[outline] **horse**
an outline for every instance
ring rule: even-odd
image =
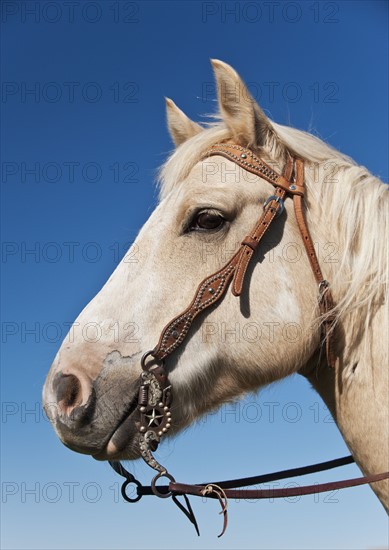
[[[276,218],[256,249],[239,293],[226,291],[218,305],[209,307],[186,328],[187,338],[166,358],[165,367],[174,394],[167,433],[170,438],[204,414],[261,387],[295,373],[305,377],[324,400],[363,475],[371,475],[388,470],[389,394],[387,337],[388,333],[387,283],[388,265],[386,248],[388,187],[366,169],[311,134],[272,122],[255,101],[237,72],[223,61],[212,60],[217,85],[219,112],[210,123],[199,124],[189,119],[170,99],[166,99],[167,125],[176,148],[159,172],[159,202],[131,247],[101,290],[80,313],[54,359],[43,389],[43,405],[61,441],[72,450],[103,460],[132,460],[141,457],[137,402],[145,350],[153,349],[165,325],[187,307],[200,281],[221,268],[241,243],[269,197],[277,207],[281,202],[285,212]],[[205,153],[218,145],[257,157],[278,174],[285,173],[289,159],[300,158],[305,189],[305,217],[312,240],[330,258],[322,266],[333,300],[326,312],[319,307],[317,284],[300,233],[292,201],[275,197],[266,177],[249,170],[226,155]],[[237,344],[219,337],[216,328],[226,323],[243,325],[265,320],[273,329],[273,338],[245,338]],[[332,367],[322,350],[323,337],[321,329],[330,316],[332,321],[326,338],[331,338],[334,358]],[[389,512],[389,480],[370,484],[385,508]],[[281,329],[287,322],[298,328],[298,338],[286,339]],[[294,245],[293,261],[279,252]],[[270,254],[276,255],[278,262],[270,261]],[[93,330],[96,337],[85,336]]]

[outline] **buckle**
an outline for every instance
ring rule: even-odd
[[[319,301],[322,301],[326,292],[329,288],[330,285],[328,281],[324,279],[319,284]]]
[[[277,217],[283,213],[284,209],[284,202],[279,196],[273,195],[269,197],[268,197],[264,203],[263,208],[265,209],[270,202],[273,201],[277,202],[279,205],[279,209],[278,209],[276,214],[275,217]]]

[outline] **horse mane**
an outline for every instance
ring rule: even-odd
[[[314,165],[319,172],[315,174],[315,170],[306,169],[307,205],[307,223],[312,227],[321,223],[336,231],[342,246],[332,277],[331,284],[339,298],[334,312],[339,320],[353,322],[355,316],[364,315],[367,327],[376,308],[385,301],[389,277],[386,242],[388,233],[388,186],[362,166],[358,166],[351,158],[341,153],[317,137],[306,132],[272,122],[276,137],[271,137],[258,154],[280,171],[284,163],[286,151]],[[210,123],[204,130],[178,147],[161,168],[159,175],[160,198],[162,199],[183,183],[191,170],[201,159],[207,149],[213,144],[233,139],[223,122]],[[323,166],[331,167],[330,176],[328,171],[323,173]],[[310,208],[315,203],[314,219]],[[324,274],[329,270],[324,263],[323,268]]]

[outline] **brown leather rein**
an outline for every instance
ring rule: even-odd
[[[156,450],[162,436],[169,430],[172,420],[170,408],[172,400],[172,388],[164,367],[164,360],[180,346],[188,334],[195,318],[221,300],[230,285],[234,296],[241,296],[247,269],[262,239],[272,223],[284,211],[284,200],[289,197],[293,200],[295,215],[302,239],[318,288],[318,303],[321,316],[321,345],[325,345],[327,364],[334,369],[336,360],[332,343],[335,325],[334,304],[328,281],[323,276],[305,218],[303,209],[304,185],[304,161],[289,155],[282,176],[276,172],[249,149],[237,145],[221,143],[213,146],[205,153],[204,158],[216,155],[224,157],[246,170],[269,182],[275,189],[273,194],[265,201],[263,209],[255,226],[243,239],[240,246],[233,256],[221,269],[204,279],[199,285],[189,306],[165,326],[155,348],[145,353],[141,361],[142,371],[138,400],[138,411],[139,449],[145,462],[158,472],[150,486],[144,486],[117,461],[109,462],[116,472],[127,479],[122,486],[122,497],[129,502],[136,502],[144,495],[153,494],[162,498],[171,497],[193,524],[199,534],[197,523],[187,497],[189,495],[217,498],[221,504],[224,521],[222,535],[227,527],[227,510],[228,498],[251,499],[287,498],[335,490],[379,481],[389,478],[389,472],[335,482],[278,489],[247,489],[242,487],[325,470],[354,462],[351,456],[315,465],[242,479],[194,485],[178,483],[154,457],[151,452]],[[136,497],[127,496],[126,489],[131,484],[136,484]],[[164,477],[170,480],[169,486],[157,486],[157,480]],[[187,508],[176,498],[180,495],[184,497]]]

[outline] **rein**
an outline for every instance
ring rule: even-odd
[[[320,472],[354,463],[354,459],[351,455],[345,457],[312,465],[244,478],[232,480],[212,482],[206,482],[199,484],[189,484],[177,483],[173,480],[167,485],[158,486],[158,493],[155,492],[155,485],[144,486],[118,462],[110,461],[111,467],[120,475],[127,480],[122,483],[121,492],[123,499],[130,503],[138,502],[144,496],[156,495],[162,498],[172,497],[175,504],[179,507],[194,526],[198,535],[200,534],[197,522],[187,496],[188,495],[219,499],[222,505],[222,511],[224,518],[222,531],[219,536],[223,535],[227,526],[227,510],[225,505],[230,497],[237,500],[244,499],[256,499],[261,500],[279,498],[288,498],[319,494],[324,492],[335,491],[346,488],[358,486],[383,480],[389,478],[389,472],[356,478],[319,484],[301,486],[297,484],[293,487],[264,489],[247,489],[247,487]],[[135,485],[135,496],[129,496],[126,491],[130,485]],[[178,500],[177,496],[183,496],[187,505],[187,509]],[[170,479],[173,477],[168,474],[164,474]]]
[[[237,251],[221,269],[204,279],[199,285],[189,306],[166,325],[163,329],[156,347],[144,354],[141,360],[142,371],[138,399],[138,411],[139,419],[136,423],[139,433],[139,447],[141,455],[147,464],[157,472],[150,486],[144,486],[117,461],[110,461],[111,468],[126,479],[121,488],[123,498],[129,502],[137,502],[144,495],[155,495],[162,498],[170,497],[189,519],[199,535],[197,523],[187,495],[217,498],[220,503],[224,520],[222,535],[226,530],[228,498],[254,498],[259,499],[295,497],[376,482],[389,478],[389,472],[336,482],[278,489],[242,489],[247,486],[326,470],[354,462],[352,456],[304,467],[254,477],[192,485],[177,482],[154,457],[152,452],[156,450],[162,436],[171,428],[172,418],[170,408],[172,401],[172,388],[164,367],[164,360],[180,346],[188,334],[195,318],[200,314],[221,300],[230,285],[232,294],[237,297],[241,295],[248,267],[262,239],[274,220],[284,212],[284,199],[292,197],[296,220],[315,280],[318,286],[318,303],[321,316],[321,345],[325,345],[326,358],[329,368],[335,368],[335,356],[332,343],[335,320],[333,313],[334,304],[328,281],[324,279],[306,222],[303,209],[304,185],[304,161],[289,155],[282,175],[277,173],[249,149],[237,145],[221,143],[213,146],[205,152],[204,158],[216,155],[225,157],[244,169],[269,182],[275,189],[265,202],[257,223],[243,239]],[[126,492],[127,487],[132,484],[136,485],[136,497],[129,497]],[[170,485],[157,485],[157,480],[166,477]],[[178,496],[184,496],[186,507],[178,500]]]

